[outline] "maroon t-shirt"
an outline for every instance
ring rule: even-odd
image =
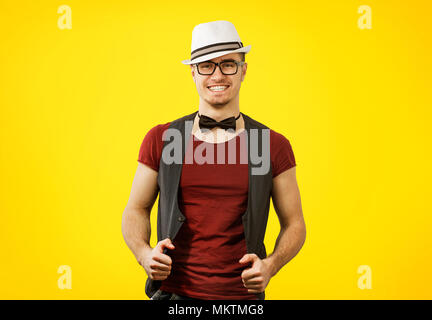
[[[233,300],[242,299],[257,299],[255,294],[250,294],[242,283],[241,272],[248,267],[237,262],[247,253],[242,220],[242,216],[247,209],[248,191],[248,164],[241,160],[240,151],[247,157],[247,151],[244,143],[240,143],[241,137],[247,131],[243,131],[235,137],[236,151],[236,160],[234,164],[228,162],[228,141],[220,143],[210,143],[200,140],[192,135],[188,144],[189,149],[193,140],[193,148],[195,155],[197,148],[212,147],[214,158],[213,164],[209,163],[197,164],[194,158],[191,164],[183,162],[178,201],[180,210],[186,218],[173,243],[176,249],[167,251],[173,261],[171,273],[162,283],[161,289],[170,292],[194,298],[210,300],[225,299]],[[158,172],[163,146],[162,133],[169,128],[170,122],[153,127],[147,133],[140,148],[138,160]],[[294,155],[289,141],[282,135],[270,129],[270,158],[274,177],[296,165]],[[225,161],[223,165],[217,160],[218,146],[225,143]],[[204,157],[207,153],[198,149]]]

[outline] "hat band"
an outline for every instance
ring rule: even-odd
[[[210,54],[216,52],[222,51],[240,49],[238,48],[244,47],[243,46],[242,42],[225,42],[221,43],[217,43],[203,47],[202,47],[191,52],[191,60],[193,60],[204,55]]]

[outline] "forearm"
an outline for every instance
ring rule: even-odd
[[[297,255],[304,243],[306,234],[305,225],[303,221],[302,222],[294,223],[286,227],[281,227],[281,230],[276,241],[275,246],[273,253],[269,255],[266,259],[269,263],[272,269],[272,273],[271,276],[273,276],[286,264]]]
[[[133,253],[139,262],[141,263],[140,258],[143,251],[149,251],[152,249],[149,244],[150,240],[151,231],[150,216],[150,212],[148,209],[136,208],[127,208],[123,211],[122,224],[122,230],[123,236],[127,245]]]

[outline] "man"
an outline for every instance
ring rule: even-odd
[[[247,64],[244,58],[251,46],[244,47],[233,24],[227,21],[216,21],[197,25],[193,30],[191,59],[182,61],[189,66],[199,95],[199,110],[180,119],[153,127],[146,135],[140,149],[137,168],[129,200],[123,214],[122,229],[125,241],[148,275],[146,290],[147,295],[153,299],[264,299],[264,292],[271,278],[298,253],[305,240],[305,228],[295,170],[296,163],[289,141],[283,136],[241,112],[239,108],[239,91],[246,74]],[[271,196],[281,227],[273,252],[268,257],[263,243]],[[168,161],[170,155],[168,134],[169,130],[177,130],[183,138],[181,164]],[[258,149],[271,160],[270,169],[257,174],[253,171],[255,164],[252,154],[255,147],[254,130],[259,131]],[[153,248],[149,245],[150,233],[150,213],[159,192],[158,217],[158,244]],[[245,154],[247,162],[239,160]],[[192,153],[192,161],[185,160]],[[228,154],[221,151],[225,145]]]

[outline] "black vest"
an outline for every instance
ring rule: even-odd
[[[259,129],[254,131],[258,134],[258,153],[262,155],[262,129],[270,129],[242,113],[245,124],[245,129],[247,134],[249,178],[248,203],[247,208],[242,217],[246,245],[248,253],[254,253],[262,259],[266,257],[266,250],[263,242],[268,218],[269,209],[272,186],[272,171],[271,164],[269,169],[266,174],[252,174],[252,169],[254,166],[251,160],[251,129]],[[186,219],[180,210],[178,204],[178,192],[182,168],[182,163],[178,163],[166,164],[161,158],[157,179],[160,191],[158,206],[157,229],[157,234],[158,242],[166,238],[174,239],[183,223]],[[182,162],[185,158],[186,144],[189,140],[192,132],[192,126],[185,126],[185,121],[193,121],[198,111],[178,119],[170,123],[170,128],[174,128],[180,131],[182,136]],[[146,283],[145,292],[150,297],[160,288],[162,281],[156,280],[152,280],[148,278]],[[264,300],[265,293],[256,294],[258,298]],[[164,141],[164,148],[169,142],[171,141]]]

